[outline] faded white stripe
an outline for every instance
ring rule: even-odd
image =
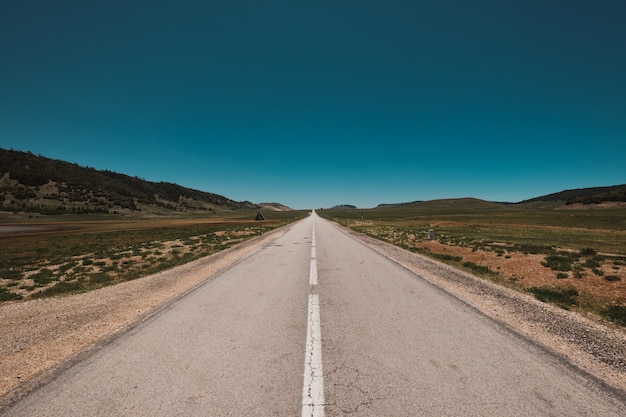
[[[324,417],[324,393],[321,342],[321,331],[320,320],[319,297],[317,294],[309,294],[309,318],[307,328],[307,338],[305,360],[304,378],[302,408],[302,417]]]

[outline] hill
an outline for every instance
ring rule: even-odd
[[[375,209],[409,209],[430,208],[451,209],[455,208],[474,209],[487,208],[499,206],[516,205],[539,205],[556,208],[563,206],[568,206],[576,204],[587,205],[600,204],[610,202],[626,202],[626,184],[622,185],[607,186],[566,190],[526,200],[516,203],[486,201],[474,198],[460,198],[442,199],[391,204],[379,204]]]
[[[466,197],[467,198],[440,199],[416,202],[414,203],[406,204],[405,207],[437,208],[456,208],[460,207],[467,208],[477,208],[475,209],[489,208],[500,205],[503,203],[492,202],[479,199]]]
[[[254,209],[259,207],[251,202],[237,202],[220,195],[187,188],[172,183],[162,182],[157,183],[109,171],[80,166],[76,164],[35,155],[29,152],[0,149],[0,211],[23,212],[46,214],[73,214],[96,213],[124,214],[131,213],[149,213],[202,212],[207,213],[223,210]]]
[[[626,184],[621,185],[609,186],[575,189],[567,190],[538,197],[520,202],[520,204],[538,202],[564,202],[566,205],[579,204],[587,205],[592,204],[598,204],[608,202],[626,202]]]
[[[273,203],[262,202],[257,205],[259,205],[261,209],[272,211],[292,211],[293,209],[289,207],[279,203],[271,202]]]
[[[357,209],[357,207],[353,205],[347,204],[339,204],[341,205],[337,205],[331,208],[331,210],[342,209]]]
[[[420,200],[415,201],[400,203],[383,203],[379,204],[376,208],[389,208],[407,206],[414,205],[418,203],[422,203],[424,201]]]

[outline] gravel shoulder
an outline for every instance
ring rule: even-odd
[[[0,306],[0,393],[0,410],[51,379],[59,372],[100,347],[104,344],[145,320],[170,303],[196,288],[285,233],[293,225],[288,225],[212,255],[160,273],[77,295],[6,303]]]
[[[533,297],[474,276],[422,255],[411,252],[335,224],[339,228],[370,247],[458,298],[484,314],[567,360],[572,366],[580,369],[602,381],[609,387],[616,389],[626,396],[626,330],[608,323],[602,323],[539,301]]]

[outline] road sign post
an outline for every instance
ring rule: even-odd
[[[260,210],[259,209],[255,218],[255,220],[259,222],[259,226],[260,236],[262,233],[262,226],[261,221],[265,220],[265,218],[263,214],[262,214]]]

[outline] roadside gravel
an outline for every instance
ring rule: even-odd
[[[475,308],[480,312],[568,360],[573,366],[581,369],[605,382],[610,386],[626,391],[626,331],[609,323],[605,323],[541,302],[530,296],[477,277],[422,255],[414,253],[337,225],[345,231],[372,248]]]

